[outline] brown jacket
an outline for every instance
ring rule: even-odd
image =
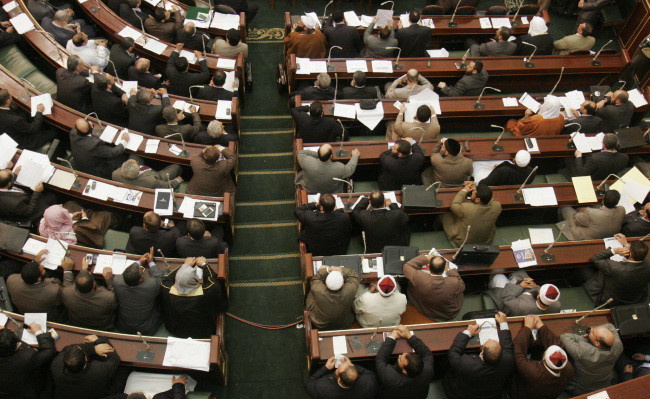
[[[62,289],[60,280],[53,278],[46,278],[39,283],[30,285],[24,282],[20,274],[13,274],[8,277],[6,284],[12,302],[17,308],[20,313],[48,313],[48,320],[55,321],[61,321],[62,309]]]
[[[433,275],[426,271],[421,270],[422,266],[428,264],[428,257],[421,255],[403,265],[403,271],[405,276],[409,282],[407,293],[409,299],[420,313],[429,318],[436,321],[447,321],[455,317],[459,312],[463,303],[464,297],[463,293],[465,285],[457,270],[453,269],[446,271],[447,277],[440,275]]]
[[[190,181],[186,190],[186,194],[191,194],[216,197],[221,197],[226,192],[232,193],[237,190],[230,174],[236,163],[237,157],[229,148],[224,148],[221,153],[226,159],[219,161],[212,165],[208,165],[200,155],[192,158],[190,164],[193,172],[193,176]]]
[[[416,121],[410,122],[404,122],[404,115],[399,113],[395,122],[389,122],[387,125],[387,140],[397,140],[406,137],[410,137],[419,142],[423,134],[424,134],[423,140],[437,139],[440,133],[440,126],[436,116],[432,115],[430,123]],[[424,131],[418,129],[414,129],[415,127],[424,129]]]
[[[324,35],[320,30],[316,30],[311,34],[307,34],[296,32],[289,33],[284,39],[285,49],[287,64],[289,64],[291,54],[295,54],[299,58],[324,58],[326,55],[326,48],[327,40]]]
[[[473,174],[473,165],[472,160],[463,156],[462,151],[456,156],[449,155],[445,157],[441,156],[442,140],[435,145],[430,158],[432,166],[422,173],[422,180],[424,185],[429,185],[436,181],[442,182],[441,187],[457,187],[462,185],[466,177]]]
[[[69,313],[70,323],[77,326],[104,331],[113,329],[118,304],[113,291],[98,285],[95,289],[88,293],[83,294],[78,291],[74,283],[74,278],[72,272],[64,272],[62,300]]]
[[[352,307],[359,285],[359,277],[356,271],[344,267],[342,272],[344,279],[343,287],[337,291],[332,291],[327,288],[325,281],[328,275],[326,268],[321,268],[312,279],[310,284],[311,288],[306,301],[306,305],[313,327],[322,330],[348,329],[355,319]]]
[[[523,118],[518,120],[512,119],[507,122],[505,129],[507,131],[511,131],[516,136],[540,136],[557,135],[561,133],[564,128],[564,116],[561,115],[553,119],[545,119],[540,115],[536,114],[527,118]]]
[[[614,208],[608,208],[602,206],[599,208],[594,208],[588,207],[583,211],[576,213],[573,217],[568,220],[568,231],[565,231],[565,235],[571,240],[589,240],[605,238],[620,232],[623,220],[625,216],[625,210],[621,205]]]
[[[175,20],[174,22],[170,21],[163,22],[159,22],[152,18],[144,19],[144,27],[146,32],[164,41],[171,43],[175,43],[176,31],[183,26],[183,17],[179,10],[173,12]]]
[[[465,201],[466,193],[464,190],[460,190],[454,198],[450,207],[451,212],[442,215],[443,228],[447,237],[454,248],[458,248],[464,240],[466,235],[468,225],[472,226],[471,227],[467,243],[476,244],[491,244],[495,234],[496,228],[495,224],[502,210],[500,202],[493,199],[486,205]]]

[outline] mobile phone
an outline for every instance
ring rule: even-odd
[[[92,185],[92,189],[95,190],[96,188],[96,181],[93,181]]]
[[[165,218],[167,219],[164,219],[163,226],[164,229],[167,229],[168,227],[169,219]]]
[[[85,259],[87,263],[89,266],[93,264],[93,260],[94,260],[93,254],[86,254]]]
[[[56,340],[59,338],[59,335],[54,328],[52,328],[47,332],[49,332],[53,339]]]
[[[227,108],[226,111],[226,115],[230,115],[231,111],[230,108]]]

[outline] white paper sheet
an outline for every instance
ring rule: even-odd
[[[327,62],[325,61],[309,61],[309,67],[310,73],[327,73]]]
[[[151,399],[155,395],[160,392],[164,392],[172,389],[172,377],[178,378],[180,374],[171,375],[167,374],[148,373],[136,371],[132,371],[129,375],[124,391],[125,392],[142,392],[147,399]],[[197,383],[197,381],[188,376],[188,382],[185,388],[186,394],[195,390]]]
[[[141,135],[130,132],[132,133],[128,133],[129,137],[129,140],[126,146],[126,149],[131,150],[129,151],[137,152],[142,141],[143,141],[144,137]]]
[[[580,109],[581,104],[586,100],[582,91],[574,90],[575,91],[566,92],[565,95],[567,103],[571,109],[577,110]]]
[[[318,24],[319,28],[323,29],[322,28],[322,25],[318,16],[315,12],[306,12],[305,15],[310,17]],[[303,20],[304,22],[304,17],[305,16],[301,17]]]
[[[190,109],[191,105],[192,106],[196,107],[196,112],[198,112],[200,108],[200,105],[193,104],[189,102],[186,102],[182,100],[176,100],[172,106],[177,110],[181,110],[186,113],[193,113]]]
[[[112,273],[115,275],[120,275],[123,273],[127,266],[127,261],[129,266],[133,262],[128,262],[126,255],[120,254],[114,254],[112,257],[111,265]]]
[[[155,153],[159,150],[158,149],[160,143],[160,140],[156,139],[148,139],[145,148],[145,153]]]
[[[137,40],[144,35],[141,31],[136,30],[130,26],[126,26],[117,34],[120,36],[124,38],[129,37],[134,38],[132,39]]]
[[[122,80],[122,84],[118,86],[124,91],[128,98],[131,94],[132,89],[133,90],[138,91],[138,82],[136,81],[132,81]]]
[[[621,191],[623,188],[625,182],[631,179],[636,181],[646,186],[650,187],[650,182],[635,166],[627,172],[627,173],[623,175],[621,179],[615,182],[610,188],[614,190]]]
[[[53,102],[51,95],[48,93],[40,95],[31,97],[31,116],[34,117],[37,112],[37,107],[39,104],[43,104],[45,108],[42,115],[51,115],[52,112]]]
[[[524,198],[526,204],[533,206],[547,206],[558,205],[556,197],[554,191],[553,187],[543,187],[541,188],[525,188],[522,190]]]
[[[628,100],[633,103],[636,108],[643,106],[648,104],[648,103],[644,96],[640,93],[638,89],[635,88],[635,89],[628,91]]]
[[[18,5],[15,0],[14,2],[13,0],[7,3],[8,4],[3,5],[3,9],[7,12],[11,11],[12,10],[17,7],[18,7]]]
[[[359,121],[371,130],[372,130],[380,123],[384,116],[383,102],[378,102],[374,110],[362,110],[359,103],[355,103],[356,116]]]
[[[58,187],[64,190],[70,190],[75,182],[75,177],[73,173],[65,171],[66,170],[56,169],[52,177],[49,179],[48,184],[53,186]]]
[[[429,18],[422,18],[421,20],[420,18],[419,24],[422,26],[428,27],[431,29],[435,29],[435,25],[433,19]]]
[[[22,249],[23,252],[33,256],[35,256],[42,250],[46,248],[47,243],[32,238],[28,238],[24,245]]]
[[[482,319],[475,319],[476,323],[482,327],[478,334],[479,336],[480,344],[482,345],[490,339],[499,342],[498,332],[497,327],[496,320],[493,318],[486,318]]]
[[[603,391],[587,396],[587,399],[610,399],[610,398],[606,390],[603,390]]]
[[[24,318],[24,324],[28,326],[32,323],[37,323],[41,328],[41,330],[46,331],[47,325],[47,313],[25,313]],[[24,328],[21,340],[26,343],[30,345],[38,345],[37,337],[26,328]]]
[[[118,132],[118,129],[113,126],[107,125],[104,129],[102,133],[99,138],[101,140],[108,143],[113,143]]]
[[[216,67],[220,69],[227,69],[234,70],[236,63],[236,59],[233,59],[220,57],[217,62],[217,63]]]
[[[22,13],[15,17],[10,19],[10,21],[14,28],[17,33],[21,35],[35,29],[35,26],[29,18],[26,13]]]
[[[220,30],[239,29],[239,22],[240,18],[239,14],[225,14],[214,12],[213,14],[212,21],[210,25],[211,28],[222,29]]]
[[[175,143],[168,148],[171,153],[177,156],[183,151],[182,148],[178,147]]]
[[[392,73],[393,71],[393,66],[392,61],[388,60],[372,60],[371,63],[372,72],[375,73]]]
[[[334,107],[334,116],[339,117],[353,119],[357,118],[356,117],[356,109],[354,105],[346,104],[336,103]]]
[[[389,23],[390,22],[392,23],[393,14],[393,10],[379,9],[377,11],[376,17],[377,15],[377,20],[375,24],[376,27],[380,27],[385,25]]]
[[[220,100],[218,100],[217,105],[215,117],[217,119],[226,119],[231,120],[232,118],[232,114],[230,111],[232,108],[232,101]]]
[[[344,14],[345,21],[348,26],[355,27],[356,27],[362,24],[358,17],[354,11],[345,11]]]
[[[532,248],[531,243],[529,239],[525,239],[512,242],[511,247],[514,256],[516,261],[520,268],[523,268],[535,265],[537,264],[536,257]]]
[[[181,57],[185,57],[187,60],[189,64],[195,64],[197,61],[198,60],[194,53],[186,50],[181,50],[179,54],[179,58]]]
[[[531,244],[539,244],[552,243],[554,240],[553,230],[550,228],[528,228],[529,232],[530,240]]]
[[[341,354],[345,354],[347,353],[347,349],[346,336],[333,336],[332,339],[334,354],[337,355]]]
[[[631,179],[627,180],[621,193],[627,195],[636,202],[643,203],[646,197],[650,191],[650,188]]]
[[[357,70],[368,73],[368,69],[366,60],[346,60],[347,72],[349,73],[353,73],[357,71]]]
[[[539,153],[540,151],[536,138],[529,138],[531,146],[530,144],[530,147],[528,143],[525,139],[524,142],[524,143],[528,152],[533,153]]]
[[[17,151],[17,143],[9,136],[4,132],[0,137],[0,169],[5,169],[9,163],[14,157]]]
[[[311,72],[310,63],[310,59],[308,58],[298,58],[297,56],[296,61],[296,65],[297,67],[296,74],[301,75],[309,75]]]
[[[603,238],[604,244],[606,249],[615,248],[623,248],[623,245],[614,237]],[[617,254],[610,256],[610,259],[614,261],[621,262],[625,261],[625,258],[620,255]]]
[[[510,18],[506,17],[492,17],[491,20],[492,27],[493,29],[497,29],[503,26],[507,26],[505,27],[511,28]]]
[[[345,206],[341,197],[335,194],[336,195],[333,195],[335,199],[336,208],[339,209],[344,209],[344,205]],[[347,199],[346,197],[346,201],[347,203]],[[347,198],[347,195],[346,196]]]
[[[168,336],[166,349],[163,362],[163,366],[190,369],[204,371],[209,371],[210,361],[210,342],[198,341],[190,338],[186,339],[181,339]]]
[[[83,195],[98,199],[103,201],[107,200],[109,195],[112,191],[113,186],[109,184],[98,181],[91,179],[89,179],[86,185],[83,190]],[[95,189],[92,188],[93,182],[95,185]]]
[[[518,105],[517,98],[513,97],[504,97],[502,99],[504,107],[517,107]]]
[[[475,182],[479,183],[489,175],[493,171],[495,167],[503,162],[503,160],[494,160],[490,161],[473,161],[473,176]]]
[[[42,176],[44,171],[42,165],[30,159],[23,161],[20,172],[15,181],[16,184],[28,187],[34,190],[39,183],[43,181]]]
[[[523,25],[527,25],[529,24],[529,20],[528,20],[527,16],[521,16],[521,21]]]
[[[56,270],[61,264],[62,259],[65,257],[67,250],[69,244],[67,242],[58,240],[53,238],[49,238],[46,244],[46,248],[44,248],[48,250],[48,255],[42,263],[45,268],[53,270]]]
[[[441,115],[441,110],[439,100],[439,95],[430,89],[427,88],[416,94],[409,97],[408,104],[414,104],[421,105],[425,104],[433,107],[433,110],[436,115]],[[405,117],[406,122],[408,117],[411,117],[409,110],[408,108]],[[417,106],[411,109],[415,113]],[[412,118],[410,121],[412,122]]]
[[[537,113],[541,105],[540,103],[533,98],[526,92],[521,97],[518,101],[524,106],[530,109],[534,112]]]
[[[582,133],[575,133],[571,135],[573,139],[573,143],[575,144],[577,150],[582,153],[591,153],[592,151],[591,146],[585,135]]]
[[[7,320],[8,322],[8,318],[5,314],[1,313],[0,314],[0,326],[6,326]]]
[[[410,27],[411,23],[409,19],[409,14],[407,13],[403,14],[400,14],[399,18],[401,23],[402,23],[402,28],[406,28]]]
[[[145,49],[153,53],[160,55],[167,49],[167,44],[161,42],[153,39],[152,38],[148,38],[147,43],[142,47]]]
[[[427,50],[429,57],[434,58],[448,58],[450,54],[449,53],[445,48],[440,48],[442,49],[433,49]]]
[[[360,19],[361,23],[361,27],[362,26],[367,28],[372,22],[373,18],[372,16],[362,15]]]
[[[13,167],[14,174],[18,168],[22,166],[20,173],[15,183],[29,187],[33,190],[38,183],[48,181],[56,169],[51,165],[47,155],[28,150],[23,150],[18,160]],[[27,163],[31,164],[26,169],[23,166]],[[39,165],[37,169],[32,163]]]
[[[490,18],[486,17],[482,18],[479,18],[480,25],[482,29],[492,29],[492,24],[490,20]]]

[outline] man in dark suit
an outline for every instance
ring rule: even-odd
[[[626,382],[638,378],[650,375],[650,348],[646,347],[637,351],[632,356],[631,360],[626,353],[621,354],[615,365],[616,370],[621,378],[621,382]]]
[[[574,132],[579,131],[586,134],[591,133],[599,133],[604,131],[603,121],[600,117],[595,115],[596,109],[596,104],[592,101],[589,100],[582,103],[579,110],[569,110],[574,113],[575,119],[571,120],[567,119],[565,121],[565,127],[561,134],[570,134]],[[577,131],[575,126],[566,126],[577,122],[580,125]]]
[[[187,97],[189,96],[189,87],[196,85],[201,85],[207,82],[209,76],[209,72],[206,60],[200,52],[196,51],[194,53],[199,62],[201,71],[197,73],[188,71],[189,65],[187,58],[180,56],[180,52],[183,47],[183,43],[179,43],[168,59],[166,70],[166,75],[170,82],[168,90],[172,94]]]
[[[0,375],[0,395],[4,398],[11,398],[34,399],[39,398],[46,381],[44,372],[57,353],[54,345],[54,341],[49,332],[45,332],[47,326],[41,326],[37,322],[23,328],[36,335],[38,343],[38,349],[33,348],[26,344],[22,343],[14,330],[8,327],[0,327]]]
[[[296,208],[293,213],[303,227],[298,240],[305,242],[308,252],[315,256],[343,255],[347,253],[347,247],[349,242],[352,225],[349,215],[345,213],[343,209],[336,209],[336,202],[334,196],[330,194],[321,194],[317,203],[306,204]]]
[[[331,86],[331,77],[326,73],[319,73],[313,86],[306,87],[292,94],[295,95],[300,95],[302,101],[325,100],[333,100],[335,95],[335,88]],[[295,107],[295,101],[292,96],[291,101],[291,107]]]
[[[512,162],[508,161],[505,161],[495,167],[490,174],[478,183],[490,186],[509,185],[520,185],[525,181],[529,184],[531,184],[535,178],[535,174],[530,175],[533,169],[529,164],[531,157],[530,153],[525,150],[519,150]]]
[[[188,235],[176,238],[176,244],[177,256],[182,258],[193,257],[204,257],[207,259],[216,259],[219,255],[224,253],[228,247],[223,240],[224,231],[221,227],[216,228],[211,232],[206,231],[205,223],[198,219],[191,219],[187,221]]]
[[[115,77],[109,75],[99,74],[95,76],[95,82],[92,86],[91,93],[91,97],[94,109],[99,119],[121,127],[126,127],[128,122],[128,113],[126,105],[128,99],[124,91],[115,85]]]
[[[26,118],[22,111],[13,103],[10,93],[6,90],[2,89],[0,92],[0,131],[8,134],[14,140],[18,143],[19,149],[36,150],[48,142],[50,142],[57,137],[57,132],[50,130],[41,128],[43,119],[43,112],[45,108],[43,104],[38,104],[36,114],[31,123],[27,122]]]
[[[340,141],[343,131],[340,125],[332,118],[324,118],[322,104],[320,101],[313,101],[310,106],[303,106],[291,108],[290,112],[293,119],[296,124],[296,138],[302,138],[304,143],[311,143]]]
[[[44,188],[42,183],[37,184],[34,191],[30,194],[22,189],[14,186],[14,181],[20,172],[18,167],[15,174],[9,169],[0,170],[0,218],[8,220],[28,220],[33,221],[38,219],[42,216],[45,209],[56,203],[56,197],[54,193],[48,192],[43,192]],[[12,162],[7,167],[13,167]]]
[[[95,335],[84,336],[84,343],[69,345],[62,350],[53,360],[50,369],[54,382],[56,399],[101,399],[110,394],[118,393],[123,390],[123,386],[111,386],[111,380],[117,370],[120,363],[120,358],[106,337],[99,338]]]
[[[452,346],[448,352],[448,356],[451,368],[445,375],[443,382],[445,393],[449,399],[482,398],[500,398],[505,385],[514,369],[513,344],[505,313],[499,311],[495,317],[496,322],[500,324],[498,335],[499,341],[490,339],[481,346],[480,356],[475,354],[464,354],[466,346],[471,338],[478,334],[482,327],[475,323],[468,325],[467,329],[457,335]]]
[[[128,242],[125,249],[127,253],[147,253],[153,245],[154,253],[158,253],[158,249],[162,250],[166,257],[174,257],[176,253],[175,246],[176,239],[180,236],[179,230],[174,225],[173,221],[169,221],[169,230],[162,229],[162,221],[160,216],[153,211],[149,211],[144,215],[143,226],[134,226],[130,229]]]
[[[256,15],[258,11],[258,6],[254,4],[248,4],[247,0],[220,0],[218,4],[225,5],[230,7],[234,9],[237,14],[244,12],[245,14],[245,19],[247,26],[251,22]]]
[[[232,141],[238,141],[238,135],[232,124],[224,124],[220,121],[214,120],[208,124],[206,131],[201,131],[194,137],[194,142],[198,144],[211,145],[220,145],[227,148]]]
[[[371,193],[370,198],[362,197],[352,211],[352,216],[365,232],[368,253],[381,253],[385,245],[408,246],[410,242],[410,232],[408,226],[409,217],[396,203],[392,203],[390,199],[384,199],[383,192],[376,190]],[[367,209],[370,203],[371,208]]]
[[[602,151],[589,154],[585,156],[577,150],[575,152],[575,160],[567,159],[567,168],[559,169],[559,173],[565,176],[569,180],[574,176],[591,176],[593,180],[600,180],[604,179],[610,174],[616,174],[623,170],[628,164],[629,158],[627,154],[617,152],[618,143],[618,139],[616,135],[612,133],[607,133],[603,139],[603,147]]]
[[[151,135],[155,135],[155,127],[164,121],[162,117],[162,110],[170,105],[170,100],[166,89],[160,88],[159,90],[139,88],[135,95],[130,96],[127,104],[128,116],[129,118],[127,127],[131,130]],[[151,104],[155,93],[161,94],[161,105],[155,105]]]
[[[328,43],[328,53],[333,58],[354,58],[358,57],[361,50],[364,46],[362,41],[357,31],[356,27],[347,26],[344,20],[344,15],[342,10],[336,10],[331,15],[324,25],[323,32],[327,39]],[[336,48],[332,49],[335,46],[339,46],[341,49]]]
[[[156,7],[153,13],[153,18],[149,18],[144,21],[144,27],[146,32],[164,41],[172,43],[174,42],[177,30],[182,27],[183,21],[183,17],[178,6],[174,5],[172,6],[173,16],[173,22],[172,20],[172,16],[170,12],[161,7]]]
[[[448,86],[445,82],[440,82],[437,87],[439,88],[441,93],[446,96],[479,96],[486,84],[489,77],[488,72],[484,70],[482,61],[477,60],[475,61],[471,61],[467,67],[465,74],[455,85]]]
[[[621,127],[629,126],[631,121],[635,106],[628,99],[628,93],[624,90],[618,90],[613,93],[611,92],[606,94],[606,98],[597,103],[597,108],[595,115],[600,117],[603,121],[604,128],[604,132],[613,132]]]
[[[112,74],[122,79],[126,79],[128,74],[129,67],[135,64],[137,57],[133,52],[133,49],[135,45],[133,38],[128,37],[123,39],[120,44],[114,44],[111,48],[109,59],[114,63],[112,64],[108,64],[105,69],[109,74],[112,70]]]
[[[365,72],[361,71],[355,71],[353,75],[353,79],[350,86],[343,88],[341,98],[346,99],[376,99],[380,98],[379,90],[377,86],[366,86],[366,76]]]
[[[162,113],[163,119],[168,123],[157,125],[155,128],[156,135],[163,138],[179,132],[185,141],[193,141],[197,134],[202,128],[200,116],[197,111],[196,106],[191,105],[189,109],[191,113],[193,123],[180,125],[178,122],[185,119],[185,115],[181,110],[177,110],[171,106],[164,107]],[[180,140],[177,134],[175,137],[168,137],[176,140]]]
[[[104,268],[102,274],[108,288],[96,284],[94,277],[91,273],[87,271],[85,264],[74,279],[71,270],[64,272],[63,281],[62,301],[68,311],[70,323],[79,327],[100,330],[111,330],[114,328],[115,317],[117,309],[117,301],[113,291],[112,284],[113,276],[111,267]]]
[[[403,28],[400,20],[398,23],[398,29],[395,33],[399,46],[401,50],[400,57],[424,57],[428,56],[426,51],[431,41],[431,29],[425,26],[418,25],[421,15],[420,10],[412,10],[409,15],[409,20],[411,25],[407,28]]]
[[[306,381],[306,389],[309,396],[314,399],[324,398],[331,399],[339,398],[344,399],[350,398],[361,399],[371,399],[375,397],[379,388],[377,382],[376,375],[372,371],[358,365],[354,365],[349,358],[345,357],[339,366],[335,370],[336,358],[332,357]]]
[[[128,23],[137,29],[141,29],[143,25],[145,20],[151,16],[143,11],[140,7],[141,5],[141,0],[129,0],[120,4],[119,9],[119,16],[123,19]]]
[[[143,58],[138,58],[135,63],[135,65],[129,67],[127,75],[129,80],[138,82],[138,85],[143,87],[157,90],[163,85],[168,87],[169,81],[161,82],[160,77],[152,74],[149,70],[150,66],[150,60]]]
[[[210,84],[199,89],[195,97],[202,100],[215,101],[222,100],[231,101],[233,97],[238,97],[237,85],[234,83],[231,91],[224,87],[227,77],[225,72],[221,70],[217,70],[212,77]]]
[[[470,49],[470,56],[474,57],[481,56],[510,56],[515,53],[517,46],[515,43],[507,41],[511,34],[511,29],[502,25],[497,31],[496,37],[489,40],[491,41],[479,45],[472,39],[467,39],[465,46]]]
[[[379,381],[382,387],[381,398],[392,399],[404,398],[423,399],[427,398],[430,383],[434,374],[433,364],[434,360],[431,350],[418,338],[411,333],[408,328],[403,325],[398,325],[393,331],[389,333],[376,356],[375,362]],[[398,339],[405,338],[415,353],[405,352],[399,356],[396,365],[390,364],[392,354]]]
[[[75,127],[69,132],[71,150],[74,160],[74,167],[78,170],[99,177],[110,179],[113,171],[121,166],[123,162],[127,159],[124,149],[129,139],[128,133],[124,132],[120,137],[117,145],[113,146],[91,135],[93,126],[90,122],[80,118],[75,123]]]
[[[425,159],[423,151],[415,141],[409,137],[405,137],[407,138],[396,141],[392,148],[383,152],[380,156],[381,170],[378,180],[380,189],[385,191],[390,190],[401,190],[403,185],[417,185],[422,184],[419,171],[423,164]]]
[[[6,27],[0,27],[0,48],[9,46],[13,44],[17,44],[21,42],[21,37],[15,30],[13,26],[10,25]],[[9,23],[8,21],[5,23]]]
[[[187,22],[184,26],[178,29],[176,33],[176,43],[184,43],[184,47],[191,50],[203,51],[204,49],[209,52],[211,50],[207,43],[212,39],[206,34],[207,38],[205,37],[203,32],[197,32],[194,22]]]
[[[59,10],[55,12],[53,17],[46,16],[40,21],[43,30],[51,34],[58,43],[65,47],[67,42],[77,33],[81,32],[85,33],[89,38],[96,38],[96,32],[92,25],[86,24],[84,20],[77,20],[71,21],[71,17],[70,10]]]
[[[88,69],[84,68],[83,64],[79,56],[73,55],[68,57],[67,62],[67,68],[60,68],[56,70],[57,90],[57,101],[82,113],[86,114],[92,111],[92,106],[90,93],[92,85],[86,78],[90,75]],[[99,72],[99,66],[92,66],[90,70],[94,73]]]

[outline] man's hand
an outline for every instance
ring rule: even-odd
[[[44,191],[44,187],[43,182],[39,182],[35,187],[34,191],[37,192],[42,192]]]
[[[121,100],[126,106],[128,103],[128,97],[126,93],[125,93],[121,96]],[[132,90],[132,92],[135,92],[135,90]]]
[[[15,32],[15,28],[12,26],[9,27],[5,29],[6,33],[13,34]]]
[[[325,367],[329,370],[333,370],[336,363],[336,358],[334,357],[332,357],[328,359],[325,365]]]
[[[575,158],[581,157],[582,155],[582,154],[579,150],[575,150],[574,154]]]
[[[499,323],[503,323],[507,321],[507,317],[505,313],[500,311],[495,315],[495,320]]]
[[[404,137],[403,140],[411,142],[409,141],[416,141],[411,137]]]
[[[32,322],[29,326],[28,331],[34,334],[42,329],[40,324],[36,323],[37,322]]]
[[[45,108],[44,104],[40,103],[37,106],[37,112],[43,113],[45,109]]]
[[[88,270],[89,266],[88,262],[84,256],[82,263],[81,269],[84,270]]]
[[[175,46],[175,50],[180,53],[180,52],[183,48],[184,47],[184,43],[177,43]]]
[[[21,170],[22,170],[22,166],[18,166],[13,173],[16,177],[17,176],[19,175]]]
[[[195,257],[189,257],[185,260],[184,264],[191,266],[194,266],[196,264],[197,260],[197,258]]]
[[[580,8],[583,8],[584,4],[584,0],[580,0],[578,4],[579,9]]]
[[[73,10],[71,9],[67,9],[65,10],[68,16],[73,17],[74,17],[75,14]]]
[[[89,335],[84,337],[84,343],[90,343],[95,342],[98,338],[98,336],[96,335]]]
[[[61,266],[64,271],[71,271],[73,270],[74,262],[70,257],[64,257],[61,262]]]
[[[175,223],[171,220],[170,219],[167,225],[169,229],[173,228],[175,225]]]
[[[184,110],[177,110],[177,119],[180,121],[185,119],[185,115],[183,111]]]
[[[570,109],[570,110],[574,115],[577,118],[581,116],[580,112],[578,111],[580,110],[576,110]]]
[[[207,237],[211,237],[211,232],[207,230],[205,232],[204,230],[204,235],[202,236]]]
[[[145,253],[140,257],[138,261],[139,261],[141,265],[149,263],[148,262],[149,252],[148,252],[146,253]]]
[[[99,66],[95,65],[91,66],[90,69],[91,73],[99,73],[100,71],[100,70]]]
[[[373,16],[372,23],[375,24],[377,22],[378,18],[376,15],[374,18]]]
[[[623,248],[612,248],[613,253],[617,255],[620,255],[627,258],[630,254],[629,248],[625,248],[625,247]]]
[[[106,74],[104,75],[110,83],[112,85],[116,84],[115,83],[115,77],[111,75]]]
[[[464,190],[469,193],[470,192],[472,191],[472,183],[474,182],[469,181],[465,181],[463,187]]]
[[[596,108],[599,109],[606,105],[607,101],[606,99],[600,101],[596,104]]]
[[[181,183],[185,180],[180,176],[178,176],[174,179],[176,180],[180,183]]]
[[[636,361],[645,361],[645,357],[646,355],[642,353],[636,353],[631,357]]]
[[[102,274],[105,280],[107,281],[113,279],[114,276],[111,267],[105,267],[102,272]]]
[[[124,132],[120,137],[120,139],[124,141],[129,142],[129,134],[126,132]]]
[[[620,233],[616,234],[614,236],[620,244],[624,246],[628,246],[628,242],[625,235]]]
[[[442,89],[442,88],[446,87],[446,83],[444,82],[439,82],[437,86],[437,87]]]
[[[529,117],[533,115],[534,114],[533,110],[527,108],[525,111],[525,117]]]
[[[164,94],[168,94],[168,92],[166,88],[162,88],[161,86],[161,88],[157,90],[158,94],[160,94],[162,96]]]
[[[189,108],[190,113],[196,113],[198,110],[199,109],[195,106],[193,105],[192,104]]]
[[[342,273],[343,269],[343,267],[339,266],[330,266],[329,269],[330,274],[332,272],[337,271]]]
[[[375,293],[379,291],[378,290],[377,283],[375,282],[371,283],[370,282],[369,289],[368,291],[371,293]]]
[[[524,319],[524,326],[532,330],[533,329],[535,328],[535,322],[534,315],[526,315]]]
[[[389,207],[392,203],[392,202],[389,198],[385,198],[384,206],[387,207]]]
[[[408,328],[405,326],[400,324],[394,328],[394,331],[397,331],[399,335],[399,337],[407,339],[408,339],[413,336],[412,335]]]
[[[40,264],[47,256],[50,250],[44,249],[40,251],[39,251],[36,256],[34,260],[35,262]]]
[[[198,59],[200,59],[204,58],[202,53],[200,51],[196,50],[194,50],[194,54],[198,61]]]
[[[201,267],[205,265],[207,261],[205,257],[201,256],[202,257],[198,257],[196,261],[196,265]]]
[[[467,331],[469,332],[472,337],[476,335],[481,329],[481,328],[478,324],[474,323],[473,324],[469,324],[467,327]]]
[[[623,370],[624,373],[632,373],[633,371],[633,366],[629,364],[625,366]]]
[[[540,329],[542,328],[544,324],[542,320],[539,316],[540,315],[534,315],[535,323],[535,329],[539,330]]]
[[[99,40],[95,40],[95,44],[99,46],[107,47],[108,43],[108,41],[104,39],[97,39]]]
[[[357,156],[358,158],[361,154],[360,151],[356,148],[351,152],[352,156]]]
[[[180,383],[184,385],[187,385],[188,380],[188,376],[186,375],[181,375],[177,378],[173,376],[172,379],[172,385],[177,384],[175,383]]]
[[[401,113],[405,113],[405,112],[407,108],[405,104],[402,104],[402,105],[399,111]]]
[[[114,348],[109,344],[104,343],[100,344],[99,344],[94,347],[95,352],[98,356],[107,357],[107,354],[110,353],[114,352]]]

